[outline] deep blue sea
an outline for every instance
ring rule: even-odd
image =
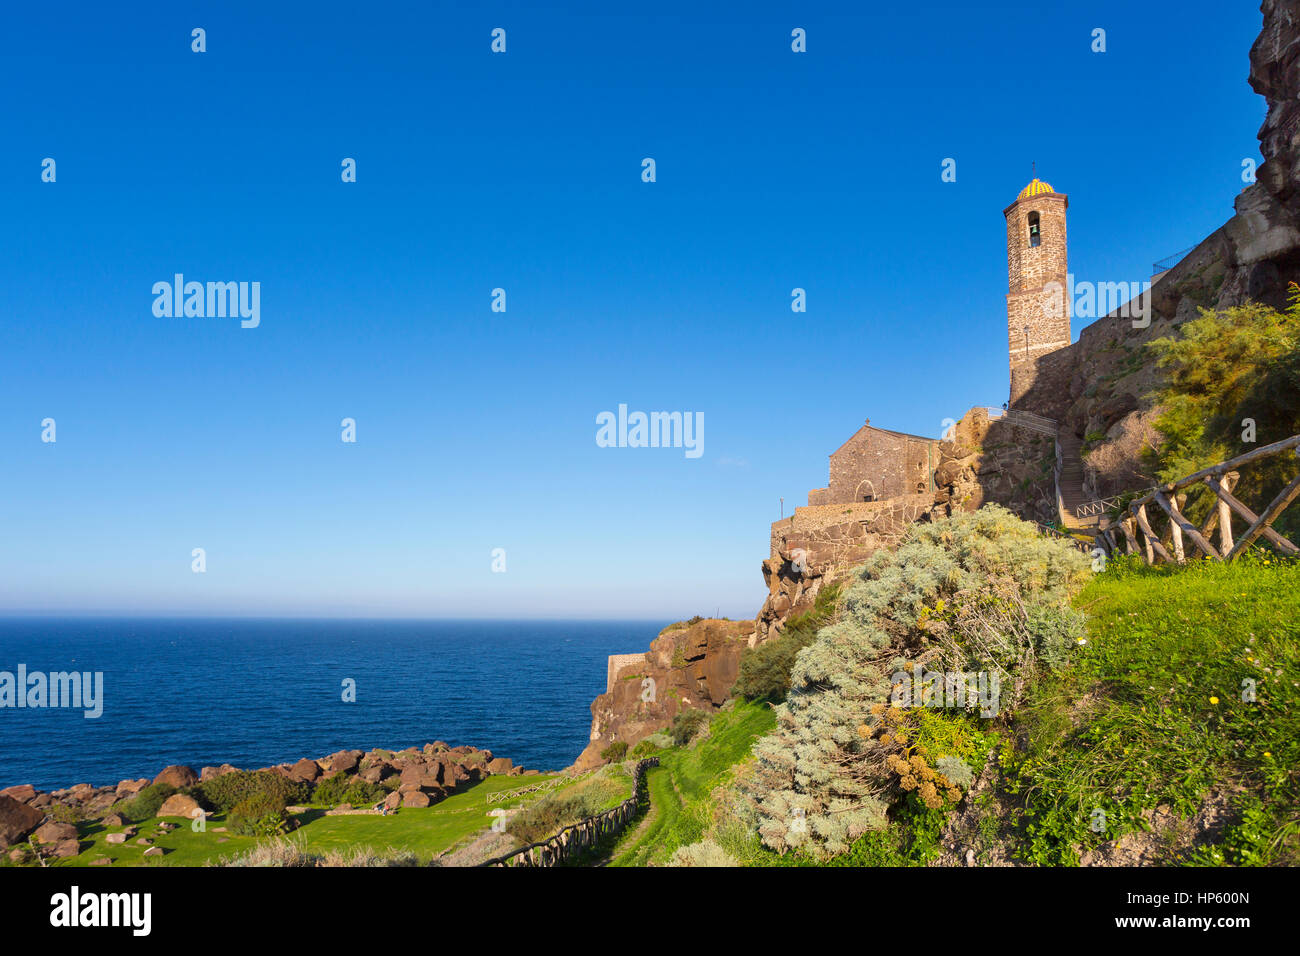
[[[572,763],[589,740],[591,701],[605,689],[607,655],[645,651],[664,623],[646,622],[473,621],[213,620],[0,618],[0,670],[103,672],[103,714],[87,720],[81,710],[0,708],[0,788],[25,782],[49,790],[84,782],[98,786],[156,774],[167,764],[234,765],[245,769],[324,755],[343,749],[400,748],[438,740],[489,749],[531,769],[559,769]],[[356,681],[356,703],[342,702],[344,679]]]

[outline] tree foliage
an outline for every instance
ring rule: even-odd
[[[1291,283],[1290,305],[1283,313],[1255,302],[1221,311],[1202,309],[1199,316],[1183,324],[1178,334],[1153,340],[1147,346],[1169,378],[1155,397],[1164,411],[1154,423],[1165,439],[1149,453],[1148,465],[1162,481],[1173,481],[1257,447],[1300,433],[1300,288]],[[1259,510],[1296,474],[1295,456],[1281,455],[1243,468],[1237,495]],[[1192,518],[1199,520],[1209,507],[1212,495],[1202,488],[1191,506]],[[1255,421],[1254,445],[1246,437],[1246,418]]]

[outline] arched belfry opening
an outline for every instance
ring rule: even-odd
[[[1027,219],[1028,229],[1029,247],[1034,248],[1039,247],[1041,243],[1041,218],[1039,212],[1034,211],[1029,213]]]

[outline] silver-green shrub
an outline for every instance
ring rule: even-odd
[[[992,504],[980,510],[912,527],[895,550],[877,552],[859,569],[845,592],[840,620],[823,628],[795,660],[787,702],[777,707],[777,728],[755,744],[755,768],[744,787],[748,816],[766,845],[781,852],[800,847],[820,858],[843,854],[862,833],[886,827],[889,805],[900,796],[886,759],[910,756],[899,710],[889,707],[892,673],[917,663],[930,670],[990,670],[1000,674],[1012,702],[1041,655],[1054,663],[1077,618],[1066,603],[1089,572],[1089,558],[1059,541],[1039,535],[1033,525]]]

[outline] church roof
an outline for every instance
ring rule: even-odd
[[[1050,184],[1035,177],[1018,195],[1017,201],[1030,197],[1047,194],[1053,194],[1055,191]]]

